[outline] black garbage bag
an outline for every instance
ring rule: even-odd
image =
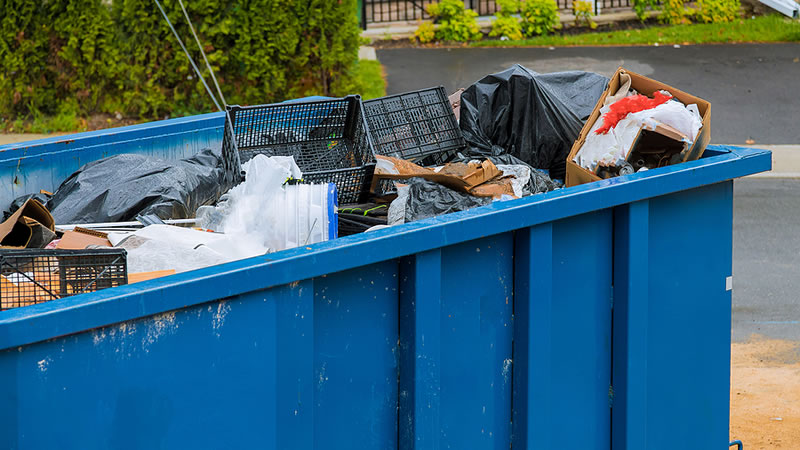
[[[11,203],[6,211],[4,211],[3,217],[3,221],[7,220],[11,215],[24,205],[26,201],[30,199],[34,199],[45,206],[52,196],[46,193],[36,193],[34,194],[28,194],[18,197]]]
[[[221,195],[232,187],[225,178],[221,157],[208,148],[191,157],[178,161],[170,161],[148,156],[133,154],[121,154],[88,163],[63,182],[47,205],[57,224],[114,222],[135,220],[136,215],[154,214],[162,219],[177,219],[193,217],[198,207],[215,203]]]
[[[543,74],[533,72],[518,64],[502,72],[487,76],[465,90],[461,96],[460,127],[467,143],[466,156],[475,157],[481,156],[485,157],[509,154],[519,158],[535,168],[548,170],[552,179],[564,179],[566,161],[569,151],[608,83],[608,78],[594,73],[577,71]]]
[[[468,194],[453,190],[440,184],[420,178],[411,178],[408,182],[408,194],[405,206],[405,222],[410,222],[449,213],[486,205],[491,203],[493,199],[486,197],[475,197]]]

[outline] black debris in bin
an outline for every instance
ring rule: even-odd
[[[548,170],[552,179],[565,179],[566,160],[573,143],[578,138],[584,124],[608,85],[608,78],[594,73],[577,71],[541,74],[529,70],[521,65],[516,64],[507,70],[487,76],[469,87],[461,94],[460,126],[467,144],[466,156],[477,158],[510,154],[538,169]]]
[[[444,87],[442,86],[365,101],[364,106],[369,128],[376,154],[410,160],[421,165],[440,165],[450,160],[457,152],[465,147],[465,142]]]
[[[0,249],[0,310],[30,305],[88,292],[92,292],[127,284],[127,254],[124,249],[116,248],[106,249],[62,250],[27,249]]]
[[[317,183],[333,182],[337,185],[339,204],[364,202],[368,196],[374,170],[373,149],[369,138],[362,104],[359,96],[350,96],[340,99],[290,102],[249,107],[229,106],[225,135],[233,137],[223,139],[223,155],[235,153],[243,164],[259,154],[267,156],[292,156],[302,172],[305,181]]]

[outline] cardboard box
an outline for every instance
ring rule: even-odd
[[[80,227],[77,227],[73,230],[65,231],[61,239],[56,246],[57,249],[84,249],[91,245],[97,245],[111,247],[111,244],[107,237],[107,233],[100,232]]]
[[[689,161],[699,159],[703,153],[710,140],[711,104],[706,101],[665,84],[643,76],[620,67],[611,79],[606,90],[600,98],[592,113],[585,124],[578,138],[573,145],[566,162],[566,186],[569,187],[600,180],[598,176],[574,162],[574,158],[583,145],[592,127],[600,116],[600,111],[607,96],[616,94],[620,86],[620,75],[623,72],[631,76],[631,88],[644,95],[652,97],[654,92],[661,90],[667,91],[678,100],[687,105],[696,104],[702,119],[702,126],[696,139],[690,148],[681,153],[681,161]]]
[[[0,248],[27,248],[31,243],[32,239],[42,239],[41,231],[49,232],[54,238],[54,219],[46,208],[35,199],[29,199],[15,212],[5,221],[0,226]],[[37,248],[44,247],[48,242],[36,242],[33,246]],[[33,233],[38,230],[37,237]]]

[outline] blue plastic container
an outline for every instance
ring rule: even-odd
[[[701,160],[507,202],[214,267],[0,313],[0,449],[238,449],[242,448],[295,449],[548,449],[725,449],[728,443],[732,244],[733,178],[771,169],[769,151],[710,146]],[[50,190],[84,162],[117,153],[136,152],[177,159],[220,143],[223,115],[211,114],[0,148],[0,204],[29,191]]]

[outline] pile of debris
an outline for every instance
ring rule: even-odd
[[[206,149],[186,160],[174,161],[126,153],[88,163],[61,183],[56,191],[22,196],[10,205],[0,229],[0,310],[155,278],[450,213],[547,192],[587,182],[640,172],[699,158],[709,140],[709,103],[621,68],[612,79],[586,72],[539,74],[517,65],[449,95],[442,86],[363,102],[358,96],[247,107],[228,106],[221,148]]]

